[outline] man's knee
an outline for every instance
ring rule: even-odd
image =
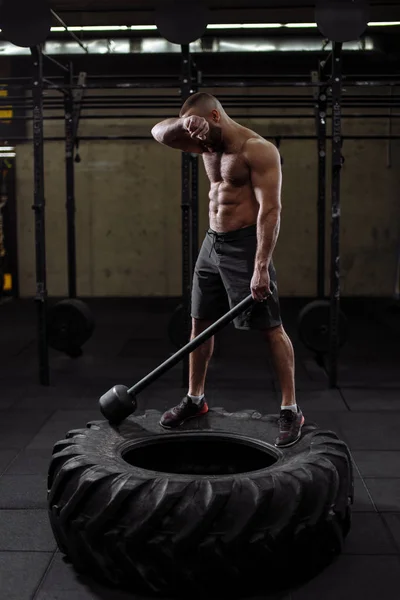
[[[192,335],[195,337],[202,333],[204,331],[214,323],[214,321],[212,320],[198,319],[192,318]]]
[[[265,339],[269,340],[285,335],[285,331],[282,324],[280,324],[280,325],[266,329],[262,330],[262,334]]]

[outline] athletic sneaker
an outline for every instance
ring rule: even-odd
[[[170,429],[178,427],[183,424],[186,420],[206,414],[209,410],[206,402],[204,398],[199,404],[194,403],[190,397],[186,396],[181,402],[180,404],[165,412],[160,421],[160,425],[165,428]]]
[[[278,447],[283,448],[294,445],[301,437],[301,430],[305,420],[303,415],[299,407],[297,407],[297,414],[291,410],[285,409],[281,410],[279,421],[279,426],[280,430],[275,442],[275,446]]]

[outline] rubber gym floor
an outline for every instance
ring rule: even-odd
[[[57,352],[51,352],[51,386],[46,388],[38,384],[35,307],[33,301],[4,302],[0,309],[0,600],[143,600],[140,596],[104,588],[89,579],[76,575],[57,550],[47,517],[46,502],[46,476],[53,445],[69,430],[86,426],[87,421],[101,418],[98,408],[98,397],[115,383],[132,385],[174,352],[166,334],[169,317],[175,305],[174,301],[102,300],[89,301],[97,322],[97,327],[81,358],[73,360]],[[353,524],[342,555],[319,576],[300,588],[279,596],[261,595],[254,599],[280,598],[284,600],[372,600],[395,597],[400,581],[400,313],[384,313],[381,303],[344,300],[342,305],[350,320],[348,343],[341,352],[339,389],[329,389],[326,373],[297,339],[296,316],[303,303],[299,300],[282,300],[282,312],[285,326],[294,343],[296,353],[297,399],[307,419],[336,432],[351,448],[355,469],[355,502],[353,506]],[[207,394],[210,406],[222,406],[229,410],[252,408],[264,413],[277,414],[279,405],[278,389],[263,346],[257,334],[237,331],[230,327],[219,335],[219,350],[210,367]],[[180,364],[139,396],[139,411],[150,409],[163,410],[183,398],[182,369]]]

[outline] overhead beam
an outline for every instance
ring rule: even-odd
[[[211,18],[210,23],[234,23],[281,22],[285,23],[308,22],[315,22],[314,9],[310,6],[308,7],[265,8],[221,9],[211,10]],[[84,26],[97,25],[139,25],[154,24],[154,11],[134,10],[128,11],[60,11],[59,15],[70,25]],[[400,20],[400,5],[384,4],[371,7],[371,21],[377,21]]]
[[[313,11],[309,9],[298,9],[292,10],[286,9],[229,9],[227,10],[211,10],[211,23],[231,23],[264,22],[296,22],[314,20],[313,15]],[[67,11],[60,13],[69,24],[80,25],[141,25],[154,24],[154,11],[139,11],[131,10],[114,12],[98,11],[87,12]]]
[[[299,74],[299,80],[304,75],[308,76],[317,63],[317,57],[323,58],[323,54],[307,53],[303,52],[293,53],[282,52],[272,53],[253,52],[232,54],[228,53],[211,54],[206,53],[196,55],[197,67],[206,77],[213,78],[224,72],[236,80],[244,79],[261,74],[267,76],[278,77],[290,74]],[[179,53],[174,54],[135,54],[117,55],[113,54],[95,55],[89,54],[75,55],[73,59],[76,72],[87,70],[91,79],[95,76],[116,75],[127,75],[132,74],[132,61],[134,57],[135,69],[135,75],[148,77],[166,74],[176,75],[179,71]],[[377,75],[389,74],[397,80],[400,72],[400,59],[393,57],[389,61],[383,52],[364,53],[350,52],[346,55],[346,74],[357,75],[359,80],[370,79]],[[29,75],[30,62],[29,57],[21,56],[14,56],[12,63],[12,76],[22,77]],[[50,63],[47,67],[46,75],[51,78],[60,74]]]

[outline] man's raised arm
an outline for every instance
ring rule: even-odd
[[[156,141],[169,147],[179,149],[185,152],[198,153],[203,153],[205,149],[201,141],[205,138],[209,130],[208,122],[204,118],[196,116],[183,118],[173,118],[164,120],[153,127],[151,132]]]

